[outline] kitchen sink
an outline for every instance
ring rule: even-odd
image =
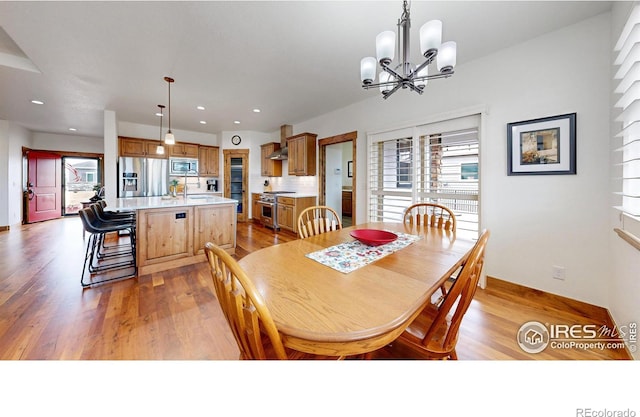
[[[206,199],[210,198],[210,196],[204,195],[188,195],[187,198],[190,199]]]

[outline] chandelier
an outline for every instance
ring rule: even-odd
[[[420,48],[425,61],[416,66],[410,62],[410,40],[409,35],[411,23],[408,2],[404,0],[403,5],[403,12],[397,24],[397,47],[399,55],[399,63],[392,68],[392,63],[394,58],[396,35],[393,31],[384,31],[376,36],[376,49],[377,59],[373,57],[366,57],[361,60],[361,74],[362,88],[367,89],[379,87],[384,99],[386,99],[401,88],[408,88],[422,95],[429,79],[447,78],[453,75],[456,62],[456,43],[452,41],[442,43],[442,22],[438,20],[433,20],[426,23],[420,28]],[[438,73],[429,74],[429,65],[436,59]],[[374,83],[376,76],[376,61],[380,64],[381,70],[379,76],[378,83]]]

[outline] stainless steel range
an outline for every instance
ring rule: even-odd
[[[262,224],[276,231],[281,229],[278,224],[277,214],[278,194],[293,194],[293,191],[269,191],[263,193],[260,197],[259,202],[260,212],[259,214]]]

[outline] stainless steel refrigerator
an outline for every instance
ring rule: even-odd
[[[129,197],[141,197],[160,196],[168,194],[169,186],[169,166],[168,159],[126,157],[120,157],[118,165],[118,197],[122,198]]]

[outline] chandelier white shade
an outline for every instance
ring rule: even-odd
[[[164,77],[164,79],[168,84],[168,130],[165,136],[164,142],[168,145],[172,145],[175,144],[175,138],[171,130],[171,92],[170,94],[171,89],[171,85],[174,81],[174,79],[169,77]]]
[[[426,23],[420,28],[420,50],[425,61],[418,65],[410,63],[410,42],[409,33],[411,24],[408,4],[406,0],[403,3],[403,13],[397,24],[397,34],[392,31],[384,31],[376,36],[376,57],[366,57],[361,60],[361,74],[362,88],[367,89],[379,87],[380,91],[385,99],[401,88],[408,88],[422,95],[428,79],[447,78],[453,75],[456,62],[457,44],[452,41],[442,43],[442,22],[438,20],[433,20]],[[436,59],[437,72],[432,71],[431,76],[428,67]],[[380,67],[379,82],[375,84],[377,63]],[[398,50],[398,62],[393,66],[396,50],[396,43]]]

